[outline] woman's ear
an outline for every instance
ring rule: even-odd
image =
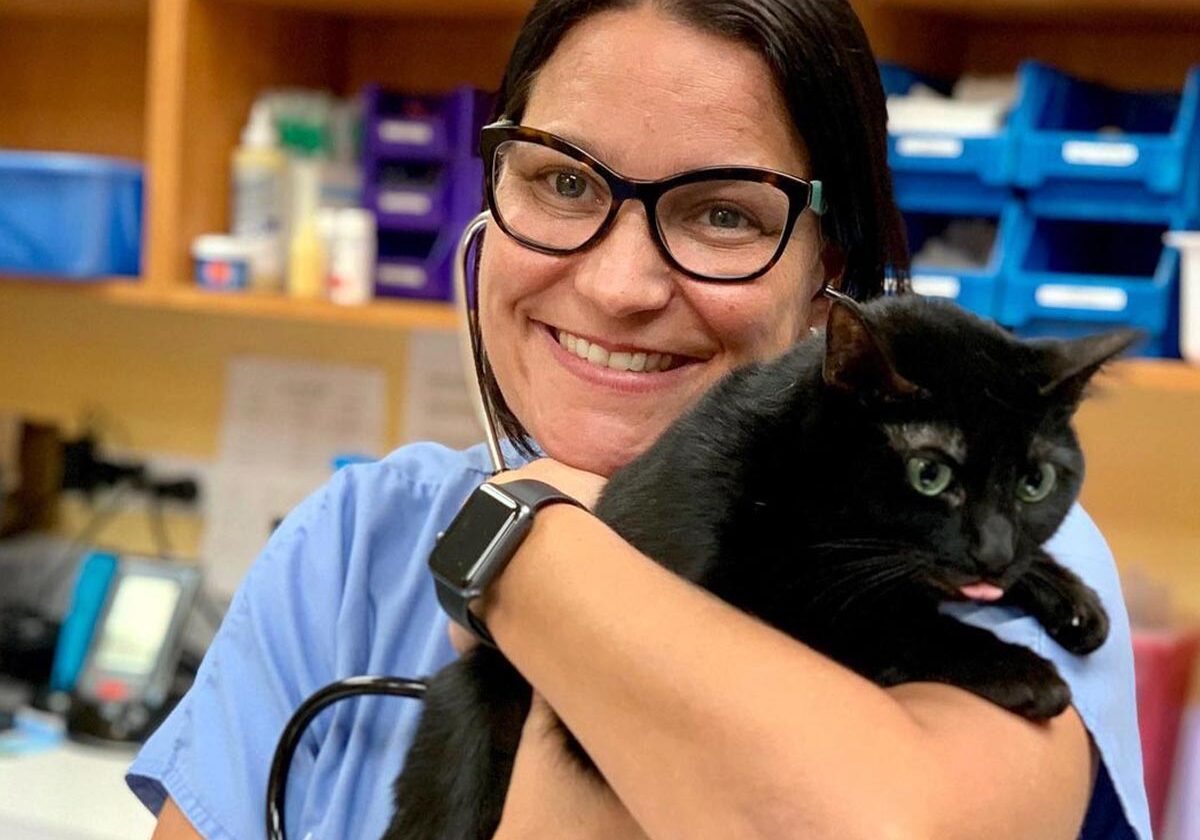
[[[824,285],[822,285],[816,296],[810,302],[808,309],[808,321],[806,326],[809,331],[824,329],[828,320],[830,308],[832,301],[830,297],[824,294]]]
[[[826,284],[835,288],[839,288],[845,271],[846,263],[845,257],[840,248],[833,241],[825,240],[822,245],[821,256],[823,275],[826,279]]]
[[[808,327],[821,329],[825,327],[829,315],[831,300],[824,292],[827,287],[839,288],[845,271],[845,260],[840,248],[831,242],[827,241],[823,244],[820,256],[823,281],[818,287],[810,302]]]

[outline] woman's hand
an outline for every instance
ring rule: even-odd
[[[548,836],[565,840],[644,840],[644,834],[605,782],[598,777],[584,774],[565,750],[556,717],[542,698],[535,692],[522,735],[500,825],[492,840],[542,840]],[[451,621],[449,632],[452,644],[461,656],[478,644],[478,638]]]
[[[571,496],[591,510],[593,510],[607,479],[598,475],[568,466],[551,458],[543,457],[517,469],[500,473],[491,479],[493,483],[500,484],[522,479],[533,479],[541,481]]]
[[[499,827],[494,840],[635,840],[646,840],[646,836],[614,793],[600,777],[585,773],[567,752],[553,712],[535,691],[530,712],[524,727]]]

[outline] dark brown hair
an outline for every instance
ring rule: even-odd
[[[500,87],[495,114],[520,123],[535,78],[570,28],[598,12],[635,8],[649,2],[669,16],[703,31],[754,47],[772,69],[796,130],[806,145],[814,177],[823,180],[830,210],[821,218],[824,236],[839,249],[845,264],[839,289],[861,301],[881,294],[888,266],[901,277],[907,275],[908,259],[903,223],[895,206],[887,158],[886,105],[877,66],[863,28],[847,0],[537,0],[521,28]],[[478,316],[471,318],[476,370],[501,429],[524,454],[534,455],[529,435],[507,405],[483,352]]]

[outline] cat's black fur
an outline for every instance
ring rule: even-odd
[[[805,341],[775,361],[753,365],[727,376],[643,455],[610,479],[595,513],[647,556],[883,686],[925,680],[954,684],[1034,721],[1058,715],[1071,702],[1069,689],[1048,660],[938,612],[939,602],[964,599],[958,588],[984,579],[1004,588],[1003,602],[1028,611],[1064,648],[1083,655],[1099,646],[1107,636],[1108,620],[1094,592],[1041,550],[1077,498],[1084,462],[1069,422],[1093,372],[1137,338],[1129,330],[1071,342],[1023,342],[949,304],[909,296],[864,305],[834,304],[825,337]],[[489,840],[498,825],[531,688],[496,650],[480,647],[433,677],[418,732],[395,788],[397,811],[384,840]],[[930,498],[914,489],[907,465],[914,455],[948,464],[955,478],[944,493]],[[1048,497],[1034,504],[1017,499],[1016,487],[1042,460],[1054,464],[1058,482]],[[591,764],[573,738],[567,739],[586,767]]]

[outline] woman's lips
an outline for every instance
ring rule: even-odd
[[[682,379],[693,374],[701,360],[685,357],[672,357],[670,369],[651,372],[616,369],[587,360],[563,346],[558,337],[558,330],[542,324],[539,331],[545,338],[551,353],[560,364],[578,377],[590,383],[629,393],[647,393],[673,387]]]

